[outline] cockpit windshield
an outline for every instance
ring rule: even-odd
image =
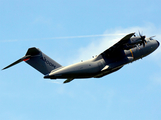
[[[156,36],[153,36],[148,39],[150,40],[155,40],[153,38]]]

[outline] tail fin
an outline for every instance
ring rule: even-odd
[[[3,70],[8,68],[14,65],[19,63],[20,62],[24,61],[36,69],[40,72],[45,75],[49,73],[53,70],[57,68],[62,67],[62,66],[53,60],[38,49],[34,47],[30,48],[29,48],[25,56],[18,60],[6,67],[1,70]]]

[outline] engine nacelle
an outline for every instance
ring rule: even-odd
[[[142,43],[142,39],[139,37],[134,37],[130,39],[128,43],[128,45],[133,45]]]

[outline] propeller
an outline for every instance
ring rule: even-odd
[[[145,39],[146,36],[142,36],[140,32],[139,31],[139,35],[142,41],[141,44],[143,44],[143,47],[145,47],[146,40]]]

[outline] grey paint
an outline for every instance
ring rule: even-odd
[[[156,40],[151,39],[153,38],[147,38],[143,41],[141,37],[131,37],[135,34],[134,33],[130,33],[124,37],[118,42],[103,52],[95,58],[92,59],[87,61],[82,62],[67,66],[64,67],[60,65],[60,64],[53,60],[38,49],[36,48],[29,48],[25,56],[8,66],[3,69],[5,69],[10,67],[24,60],[27,63],[36,69],[40,72],[45,75],[44,78],[57,79],[68,79],[63,83],[67,83],[77,78],[89,78],[93,77],[95,78],[99,78],[116,71],[120,69],[125,65],[129,63],[137,60],[148,55],[158,48],[159,44],[160,43]]]
[[[56,62],[46,55],[39,50],[40,49],[35,48],[31,48],[27,51],[31,51],[31,49],[38,52],[36,53],[38,54],[32,55],[31,54],[32,58],[31,56],[30,59],[26,61],[24,61],[33,67],[40,72],[45,75],[49,73],[53,70],[58,68],[62,66]]]

